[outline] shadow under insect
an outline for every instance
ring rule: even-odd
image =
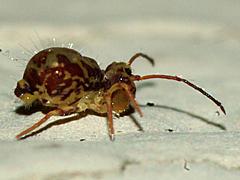
[[[76,115],[69,117],[61,118],[55,121],[51,122],[35,131],[31,132],[31,133],[24,136],[19,139],[19,140],[23,140],[25,139],[41,133],[42,132],[51,128],[55,126],[61,125],[72,122],[73,121],[80,120],[80,119],[85,117],[88,115],[93,115],[97,116],[106,117],[106,114],[99,114],[95,112],[92,110],[85,110],[87,111],[76,113],[74,114]],[[17,113],[21,115],[30,115],[37,112],[43,112],[41,113],[46,114],[49,112],[53,110],[53,108],[49,107],[41,106],[41,104],[36,103],[34,105],[29,108],[24,107],[26,106],[20,106],[14,111]],[[134,108],[130,106],[130,108],[123,113],[122,113],[118,116],[116,115],[117,118],[125,116],[129,116],[130,117],[132,121],[138,129],[138,131],[143,131],[143,129],[139,122],[136,119],[132,114],[134,113]]]
[[[214,122],[210,120],[199,115],[197,115],[188,111],[183,110],[178,108],[173,107],[164,105],[155,105],[154,103],[150,102],[148,103],[146,104],[148,105],[140,105],[140,107],[145,107],[149,106],[156,108],[160,108],[173,111],[184,114],[201,121],[205,123],[220,129],[222,130],[226,130],[226,127],[223,125],[219,123]]]
[[[46,114],[51,111],[55,109],[56,108],[50,107],[49,107],[41,105],[42,104],[37,101],[33,103],[32,106],[28,107],[24,106],[25,105],[20,106],[15,109],[15,112],[20,115],[29,115],[33,114],[37,112],[43,112],[41,113]]]
[[[51,122],[35,131],[32,132],[20,138],[20,140],[27,139],[25,138],[31,137],[51,128],[55,126],[61,125],[75,121],[85,117],[88,115],[93,115],[97,116],[106,117],[106,114],[99,114],[91,110],[88,110],[84,112],[76,113],[74,116],[62,118],[57,120],[53,122]],[[140,107],[159,108],[167,110],[173,111],[184,114],[201,121],[205,123],[220,129],[222,130],[226,130],[226,127],[223,125],[212,121],[199,115],[194,114],[190,112],[177,108],[169,106],[163,105],[157,105],[153,103],[147,103],[147,105],[140,105]],[[46,114],[52,110],[54,109],[52,108],[42,106],[39,104],[35,104],[31,107],[26,109],[24,106],[21,106],[16,109],[15,112],[21,115],[30,115],[36,112],[41,112],[45,114]],[[116,117],[128,116],[130,117],[132,121],[138,129],[138,131],[144,131],[143,128],[137,120],[133,115],[134,111],[134,108],[130,106],[128,110]]]

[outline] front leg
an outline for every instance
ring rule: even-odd
[[[107,120],[108,130],[109,136],[111,141],[114,141],[115,137],[115,135],[113,123],[112,108],[112,94],[108,93],[105,97],[106,104],[107,108]]]

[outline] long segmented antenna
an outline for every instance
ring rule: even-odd
[[[142,53],[136,53],[135,55],[131,57],[127,64],[130,65],[135,61],[135,59],[139,58],[137,57],[142,57],[148,60],[152,65],[153,67],[155,65],[154,60],[155,59],[153,59],[147,55]]]
[[[226,115],[226,112],[223,106],[220,101],[219,101],[212,96],[201,88],[185,79],[181,78],[177,76],[165,75],[150,75],[140,76],[136,75],[132,77],[133,82],[134,81],[138,81],[150,79],[156,78],[172,80],[180,82],[182,82],[193,88],[198,91],[205,96],[215,103],[219,108],[220,106],[221,111]]]

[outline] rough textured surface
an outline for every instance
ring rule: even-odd
[[[75,1],[59,1],[56,7],[56,1],[45,2],[19,1],[6,2],[1,0],[0,15],[0,47],[1,51],[0,84],[0,179],[157,179],[237,179],[240,175],[240,117],[239,104],[240,98],[239,69],[240,65],[239,56],[240,49],[239,18],[239,2],[233,0],[227,1],[220,0],[188,1],[121,1],[115,2],[108,0],[103,2]],[[140,59],[133,64],[134,74],[151,74],[156,73],[180,75],[203,87],[215,97],[223,102],[227,112],[227,116],[215,112],[220,110],[204,97],[182,84],[160,80],[154,80],[137,83],[137,98],[145,115],[142,119],[136,113],[132,114],[146,131],[140,133],[129,116],[122,117],[114,120],[116,132],[116,142],[110,142],[107,135],[106,118],[90,115],[77,120],[73,118],[56,117],[52,118],[40,128],[36,135],[19,142],[13,138],[17,133],[29,126],[43,116],[41,112],[27,114],[20,111],[21,102],[12,94],[17,80],[21,78],[26,64],[35,51],[52,46],[72,46],[86,56],[94,57],[103,69],[111,62],[115,60],[127,60],[135,53],[140,51],[148,54],[156,59],[156,66],[152,67],[145,61]],[[153,102],[155,106],[146,106],[147,102]]]

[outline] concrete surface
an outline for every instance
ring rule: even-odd
[[[163,1],[120,1],[114,2],[109,0],[101,1],[29,1],[8,1],[0,0],[0,46],[1,51],[0,82],[0,179],[192,179],[238,179],[240,175],[240,127],[239,97],[240,38],[239,12],[240,2],[233,0],[225,1],[221,0]],[[106,118],[92,115],[77,119],[62,117],[54,117],[40,127],[35,136],[31,136],[23,141],[15,141],[15,135],[41,118],[44,115],[40,112],[26,114],[15,112],[22,104],[13,94],[17,80],[21,79],[26,63],[35,52],[51,46],[71,46],[85,55],[95,58],[103,69],[111,62],[117,60],[126,61],[135,53],[140,51],[148,54],[156,60],[156,64],[153,68],[148,62],[140,59],[133,64],[134,74],[165,74],[180,75],[196,83],[222,102],[227,112],[227,116],[215,112],[220,110],[209,100],[185,85],[164,80],[151,80],[137,83],[137,99],[145,115],[142,119],[135,112],[131,115],[143,126],[144,132],[139,131],[129,116],[114,119],[114,126],[117,132],[115,142],[110,142],[107,133]],[[146,102],[153,102],[155,106],[147,106]]]

